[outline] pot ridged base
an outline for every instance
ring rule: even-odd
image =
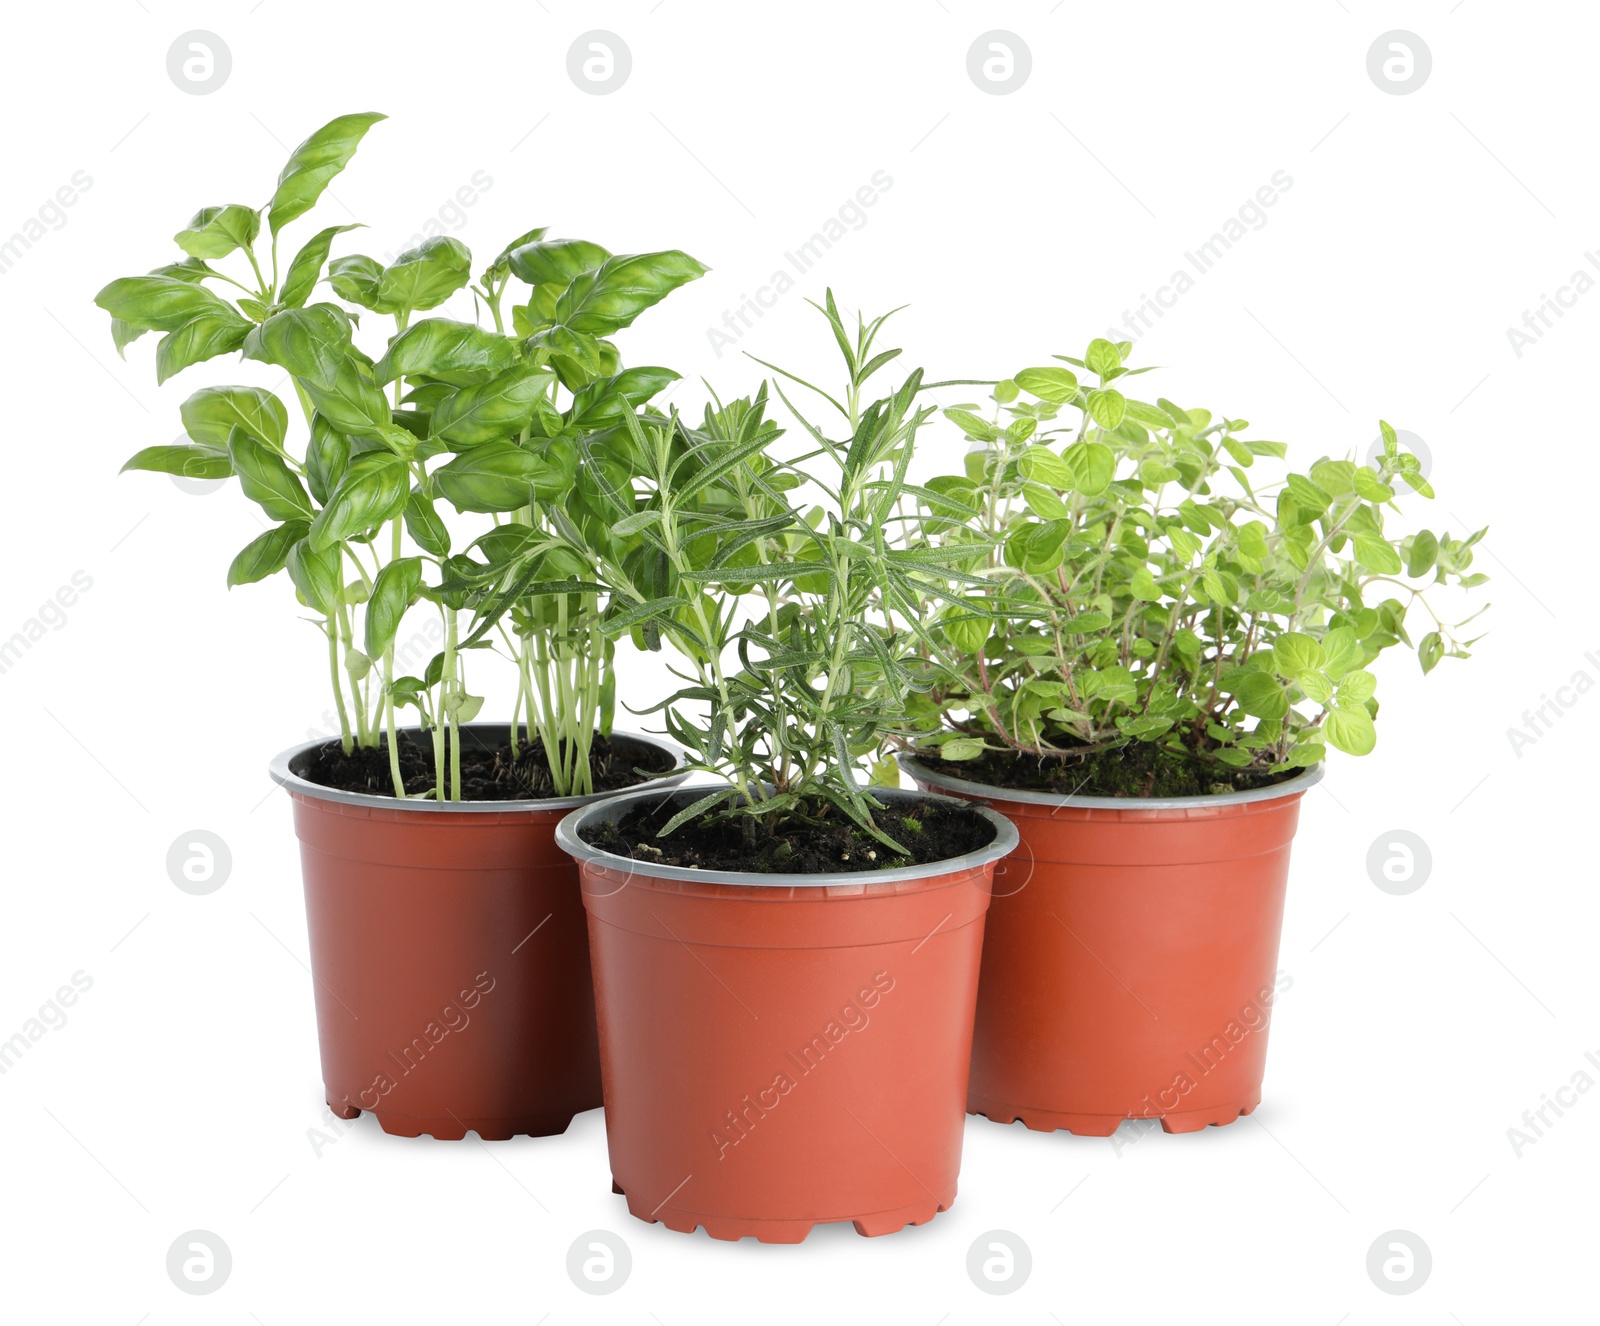
[[[658,1223],[675,1232],[690,1233],[702,1227],[712,1239],[732,1242],[750,1236],[763,1243],[796,1244],[804,1241],[817,1224],[834,1223],[833,1219],[806,1220],[740,1219],[689,1211],[668,1204],[652,1209],[644,1200],[636,1201],[614,1183],[613,1190],[626,1198],[630,1214],[648,1223]],[[908,1225],[916,1226],[928,1223],[935,1215],[950,1209],[956,1195],[953,1188],[946,1198],[915,1203],[893,1210],[852,1217],[838,1217],[839,1222],[848,1219],[858,1234],[868,1238],[899,1232]]]
[[[1028,1130],[1043,1132],[1064,1131],[1078,1136],[1109,1137],[1124,1123],[1148,1118],[1159,1122],[1163,1131],[1170,1135],[1201,1131],[1210,1126],[1225,1126],[1254,1111],[1260,1100],[1226,1103],[1205,1108],[1145,1115],[1097,1114],[1071,1114],[1031,1107],[1017,1107],[969,1095],[968,1112],[1004,1125],[1021,1121]]]
[[[470,1130],[483,1141],[504,1141],[520,1135],[540,1137],[561,1135],[568,1130],[575,1115],[571,1113],[506,1118],[458,1117],[423,1117],[406,1115],[391,1111],[370,1111],[383,1132],[390,1135],[404,1137],[428,1136],[436,1140],[462,1140]],[[340,1119],[355,1119],[366,1111],[330,1100],[329,1109]]]

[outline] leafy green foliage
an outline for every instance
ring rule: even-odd
[[[305,242],[280,276],[279,232],[312,209],[380,114],[335,118],[294,150],[267,208],[203,207],[176,236],[182,260],[107,284],[95,301],[110,314],[118,352],[149,330],[162,333],[155,361],[161,382],[196,363],[233,352],[286,373],[305,423],[303,446],[290,437],[289,410],[275,392],[248,386],[202,386],[180,408],[189,444],[144,448],[123,467],[205,478],[233,478],[273,525],[239,550],[228,570],[229,586],[259,582],[284,571],[326,637],[329,673],[346,750],[394,739],[397,707],[413,706],[434,732],[438,798],[460,796],[458,728],[482,707],[465,680],[465,652],[504,643],[520,682],[510,741],[542,738],[557,793],[590,792],[589,750],[595,730],[609,731],[614,704],[613,641],[600,626],[602,610],[589,541],[612,548],[601,490],[631,484],[637,459],[623,424],[678,376],[664,367],[623,370],[609,337],[705,268],[680,251],[619,257],[585,240],[543,242],[544,228],[529,229],[505,246],[474,283],[470,251],[454,237],[430,238],[386,265],[362,254],[329,257],[336,239],[357,226],[329,225]],[[440,614],[444,648],[420,676],[397,676],[397,641],[413,608]],[[361,318],[344,304],[394,320],[376,360],[355,343]],[[479,319],[413,318],[469,290]],[[492,513],[494,522],[459,554],[451,524]],[[514,279],[529,286],[506,327],[501,308]],[[580,447],[598,456],[594,478],[579,473]],[[323,281],[341,303],[312,297]],[[403,795],[397,758],[390,759],[397,794]]]
[[[1264,479],[1286,447],[1250,437],[1247,422],[1130,394],[1129,346],[1104,340],[993,385],[990,401],[943,410],[971,447],[958,471],[912,482],[913,447],[933,414],[919,370],[870,401],[869,382],[900,354],[876,345],[886,318],[845,323],[830,292],[820,308],[847,370],[836,395],[781,369],[751,397],[709,407],[697,426],[657,407],[679,376],[664,366],[623,367],[614,336],[706,268],[680,250],[628,255],[532,227],[505,244],[474,279],[470,252],[454,237],[430,238],[389,263],[332,249],[352,225],[319,229],[280,271],[281,231],[311,211],[380,115],[339,116],[294,151],[267,207],[205,206],[175,233],[180,258],[100,290],[118,352],[153,331],[158,381],[233,352],[287,376],[304,429],[275,392],[249,386],[202,386],[180,407],[188,443],[142,449],[123,468],[237,480],[268,521],[231,560],[230,586],[286,575],[322,632],[346,749],[394,738],[397,709],[413,706],[434,735],[438,798],[460,796],[458,727],[482,708],[465,679],[468,658],[498,648],[517,671],[511,742],[541,738],[558,793],[587,793],[591,737],[613,722],[617,641],[674,652],[683,687],[654,708],[697,768],[727,780],[682,814],[738,817],[748,829],[841,814],[876,835],[868,771],[886,746],[929,739],[950,759],[972,759],[990,747],[1051,754],[1155,741],[1232,770],[1277,771],[1375,747],[1377,656],[1404,643],[1426,671],[1474,644],[1438,614],[1440,595],[1481,585],[1472,550],[1484,535],[1388,528],[1402,500],[1433,498],[1433,488],[1387,423],[1375,465],[1335,456]],[[407,615],[437,612],[444,646],[418,675],[400,675]],[[803,390],[831,413],[820,423],[791,399]],[[794,420],[787,432],[767,417],[778,401]],[[1421,612],[1429,628],[1413,643],[1406,623]]]
[[[950,581],[936,571],[921,577],[918,628],[936,682],[912,707],[945,759],[973,759],[988,747],[1038,753],[1083,753],[1136,741],[1156,742],[1230,768],[1266,772],[1314,764],[1329,746],[1357,756],[1376,744],[1376,679],[1367,669],[1385,649],[1411,643],[1406,618],[1420,610],[1432,627],[1415,646],[1425,673],[1444,657],[1467,657],[1470,644],[1437,615],[1438,591],[1479,586],[1487,577],[1470,570],[1482,529],[1462,537],[1426,530],[1398,536],[1387,527],[1403,491],[1433,497],[1417,461],[1383,422],[1384,454],[1375,466],[1325,456],[1303,472],[1264,477],[1256,462],[1283,458],[1284,444],[1249,438],[1247,421],[1124,395],[1128,346],[1095,339],[1072,368],[1029,367],[995,386],[988,410],[973,404],[943,411],[972,445],[960,473],[931,480],[919,494],[919,517],[910,546],[979,578],[952,598]]]
[[[638,485],[613,483],[594,444],[598,494],[613,537],[596,569],[613,590],[606,631],[630,634],[647,649],[668,641],[687,666],[686,685],[658,706],[669,733],[689,751],[689,767],[724,777],[728,785],[684,809],[668,828],[704,814],[743,818],[750,833],[789,821],[843,814],[898,853],[905,850],[874,827],[872,796],[859,768],[904,728],[905,696],[919,685],[913,637],[893,621],[925,559],[895,545],[895,534],[915,437],[934,409],[918,403],[920,369],[888,395],[864,404],[864,386],[898,351],[873,352],[884,317],[847,328],[829,292],[823,311],[845,360],[849,378],[841,400],[811,388],[837,411],[844,435],[831,436],[775,388],[800,427],[804,451],[783,461],[770,450],[781,430],[767,419],[769,391],[708,409],[698,429],[671,418],[623,416],[627,437],[644,462]],[[821,491],[824,500],[808,508],[791,497],[806,483]]]

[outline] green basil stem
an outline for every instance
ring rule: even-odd
[[[330,674],[341,731],[341,748],[346,755],[350,754],[353,748],[352,736],[340,678],[339,635],[336,617],[331,613],[326,616],[325,630],[329,645],[329,660]]]
[[[350,653],[352,642],[347,605],[341,596],[337,606],[335,619],[341,654],[341,670],[343,674],[343,684],[348,685],[350,693],[350,706],[354,716],[354,736],[356,745],[364,747],[367,743],[366,723],[358,685],[350,671]]]
[[[443,801],[446,795],[446,770],[444,732],[445,716],[445,694],[441,691],[439,707],[434,711],[432,725],[435,773],[434,800]],[[448,618],[448,611],[441,609],[445,613]]]
[[[457,716],[464,691],[458,676],[458,613],[456,609],[446,608],[446,636],[442,676],[445,717],[449,728],[450,785],[449,800],[458,802],[461,798],[460,736]]]
[[[396,798],[403,799],[407,797],[400,764],[394,702],[392,693],[395,647],[392,637],[383,656],[383,694],[382,698],[389,756],[389,765]],[[393,560],[401,556],[402,522],[400,516],[393,519],[391,547]]]

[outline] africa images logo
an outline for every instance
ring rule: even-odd
[[[796,1051],[787,1052],[785,1066],[775,1073],[770,1084],[742,1097],[739,1109],[725,1112],[724,1122],[709,1130],[708,1136],[720,1160],[748,1136],[768,1113],[776,1110],[801,1081],[820,1068],[832,1052],[852,1034],[865,1031],[872,1021],[869,1014],[895,986],[894,977],[885,971],[874,974],[871,985],[860,989],[855,998],[845,1003],[836,1018],[830,1019],[818,1033]]]

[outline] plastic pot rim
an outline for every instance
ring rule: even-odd
[[[871,794],[886,800],[930,800],[956,805],[977,812],[994,827],[993,841],[970,853],[920,865],[853,872],[803,873],[703,870],[643,862],[599,849],[581,839],[577,829],[597,815],[619,820],[634,801],[658,795],[706,794],[712,787],[697,785],[686,788],[634,788],[595,804],[575,808],[555,826],[556,843],[577,861],[652,879],[773,888],[816,888],[867,885],[925,880],[981,868],[1010,854],[1020,843],[1019,831],[1008,818],[987,806],[944,795],[900,788],[871,788]]]
[[[314,783],[295,771],[293,764],[326,744],[332,738],[320,738],[295,744],[272,758],[267,769],[272,780],[290,792],[312,799],[374,808],[449,814],[501,814],[534,811],[567,811],[635,791],[649,793],[674,788],[687,776],[682,748],[664,737],[613,729],[612,736],[635,740],[666,752],[673,760],[671,771],[656,779],[612,792],[599,792],[578,796],[493,800],[439,801],[414,795],[403,799],[392,796],[349,791]],[[476,722],[460,725],[460,731],[472,735],[506,733],[508,724]],[[409,735],[427,738],[432,730],[409,726],[399,730]]]
[[[939,789],[992,800],[1023,804],[1128,811],[1167,811],[1232,806],[1283,799],[1300,795],[1325,777],[1325,763],[1319,762],[1293,777],[1267,787],[1235,792],[1184,797],[1150,798],[1066,795],[1034,790],[1004,788],[958,778],[933,770],[910,754],[901,753],[896,756],[900,768],[912,778]]]

